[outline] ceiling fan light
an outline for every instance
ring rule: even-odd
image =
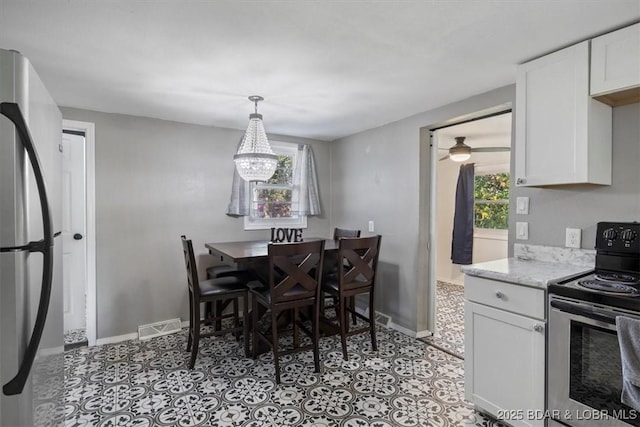
[[[461,162],[465,161],[469,159],[471,155],[470,153],[458,153],[454,154],[450,154],[449,156],[451,160],[457,162]]]
[[[470,158],[471,154],[471,147],[465,144],[464,143],[465,137],[455,137],[456,144],[449,149],[449,156],[451,160],[457,162],[461,162],[465,161]]]

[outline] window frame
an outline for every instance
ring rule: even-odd
[[[291,185],[279,184],[272,184],[261,182],[253,182],[249,183],[249,193],[251,198],[249,215],[244,216],[244,230],[262,230],[274,227],[303,228],[307,228],[307,215],[300,215],[290,218],[256,218],[252,216],[254,211],[253,208],[256,197],[256,193],[261,189],[272,189],[277,190],[290,189],[292,193],[291,200],[292,211],[299,211],[300,191],[300,187],[299,183],[295,182],[296,176],[297,163],[300,159],[300,151],[297,143],[278,141],[270,141],[271,148],[276,155],[286,155],[292,157],[292,181]]]
[[[476,227],[475,220],[474,218],[474,237],[497,240],[508,240],[508,219],[507,222],[507,228],[503,229],[486,228]],[[506,163],[502,164],[477,166],[475,169],[474,184],[474,192],[475,190],[475,176],[481,176],[502,173],[508,173],[511,180],[511,176],[510,165]],[[490,203],[481,203],[486,204],[492,203],[509,205],[511,194],[511,185],[509,191],[509,199],[500,199],[505,201],[504,202],[490,201],[484,201]],[[474,212],[475,210],[476,201],[474,197]]]

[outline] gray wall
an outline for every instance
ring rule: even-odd
[[[177,317],[188,320],[188,308],[185,270],[179,237],[183,233],[193,240],[201,274],[213,261],[203,246],[207,241],[253,240],[269,238],[269,231],[243,231],[243,220],[226,216],[234,165],[232,158],[243,131],[192,125],[146,118],[62,108],[64,119],[95,122],[96,144],[96,210],[98,339],[136,332],[137,326]],[[323,215],[309,218],[305,236],[328,236],[330,232],[328,214],[330,199],[330,143],[269,135],[273,139],[294,142],[306,142],[312,145],[316,161]]]
[[[213,262],[204,249],[205,241],[262,239],[268,237],[268,231],[243,231],[242,220],[225,216],[233,168],[231,160],[242,131],[177,123],[152,119],[63,108],[63,118],[96,123],[96,195],[98,310],[98,339],[134,332],[138,325],[176,317],[187,318],[187,298],[182,257],[178,240],[180,233],[190,236],[198,253],[201,271]],[[328,236],[333,226],[367,230],[369,220],[375,221],[376,233],[383,234],[377,304],[379,310],[392,316],[394,323],[413,331],[424,331],[427,327],[428,288],[425,281],[419,278],[420,265],[426,263],[426,257],[418,255],[423,244],[419,238],[420,216],[425,212],[420,156],[429,147],[420,142],[420,129],[437,125],[514,100],[515,86],[507,86],[330,143],[311,141],[316,158],[323,211],[322,217],[310,218],[306,235]],[[530,215],[516,217],[512,202],[509,238],[511,254],[515,220],[529,222],[529,244],[564,246],[564,227],[583,228],[583,248],[593,248],[596,222],[602,220],[640,220],[640,103],[613,109],[613,184],[609,186],[589,186],[562,188],[513,188],[513,202],[518,195],[530,196]],[[273,139],[298,142],[295,137],[269,136]]]
[[[428,166],[418,160],[421,150],[429,150],[424,141],[420,143],[419,129],[433,127],[465,118],[474,113],[507,103],[515,104],[515,86],[510,85],[393,123],[344,138],[333,143],[331,155],[332,192],[331,213],[331,225],[356,227],[367,230],[367,220],[375,220],[376,232],[383,235],[381,254],[381,274],[376,301],[377,309],[392,316],[394,323],[418,333],[427,329],[429,297],[426,281],[419,273],[421,264],[426,264],[426,255],[418,256],[422,243],[419,238],[420,216],[428,212],[427,200],[420,194],[419,181],[428,178],[428,172],[419,170]],[[640,221],[640,104],[613,108],[613,182],[611,186],[576,186],[561,188],[517,188],[513,185],[512,201],[510,205],[509,254],[513,253],[516,220],[529,222],[529,244],[564,246],[564,228],[569,227],[583,228],[582,248],[593,248],[596,222],[603,220]],[[521,195],[530,196],[530,215],[515,215],[515,198]],[[512,152],[512,175],[515,156],[515,147]]]
[[[394,323],[411,331],[419,332],[427,330],[428,292],[426,282],[419,279],[419,266],[426,263],[426,257],[418,255],[424,242],[419,238],[420,217],[425,201],[420,193],[421,166],[420,155],[429,150],[428,145],[420,142],[420,129],[442,124],[451,119],[507,103],[513,102],[515,92],[514,86],[507,86],[452,104],[335,141],[332,145],[331,158],[332,193],[331,210],[331,225],[358,228],[366,231],[368,220],[374,220],[377,232],[383,236],[380,257],[379,280],[376,285],[376,304],[378,310],[391,316]]]
[[[583,186],[535,188],[514,187],[512,197],[523,196],[530,197],[529,215],[515,215],[511,210],[510,237],[515,235],[515,220],[529,222],[529,241],[510,241],[532,244],[556,246],[565,246],[565,228],[569,227],[582,229],[582,248],[594,249],[596,225],[598,221],[640,221],[640,103],[630,105],[613,108],[612,175],[612,186],[583,185]]]

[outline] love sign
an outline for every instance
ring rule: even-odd
[[[303,242],[302,233],[302,229],[276,228],[271,227],[271,242],[275,243],[286,242]]]

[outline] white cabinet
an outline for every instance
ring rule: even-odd
[[[545,394],[545,340],[546,324],[544,318],[545,290],[469,276],[465,276],[465,398],[481,409],[514,426],[544,426]],[[521,311],[543,318],[539,319],[515,313]]]
[[[516,88],[516,126],[515,157],[516,186],[544,186],[591,183],[611,185],[611,160],[612,114],[611,107],[591,98],[589,92],[589,40],[518,66]]]
[[[591,41],[591,95],[610,105],[621,105],[640,101],[640,23],[600,36]]]

